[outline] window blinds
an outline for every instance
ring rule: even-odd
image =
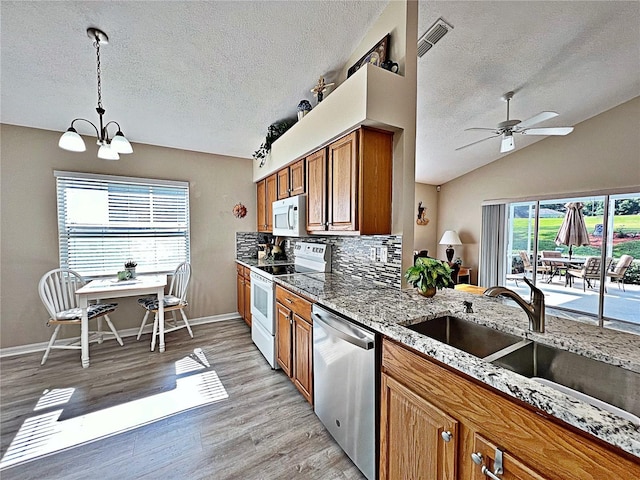
[[[60,267],[70,268],[87,277],[114,275],[124,268],[125,260],[132,259],[137,262],[137,273],[172,272],[182,261],[190,261],[189,214],[189,188],[187,182],[169,181],[55,171],[57,192]]]

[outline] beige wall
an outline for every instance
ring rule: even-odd
[[[464,245],[456,247],[456,254],[462,257],[466,266],[474,266],[473,279],[477,279],[477,269],[479,262],[479,246],[481,231],[481,207],[483,201],[492,199],[521,198],[543,196],[561,197],[567,194],[592,192],[602,190],[630,188],[640,192],[640,96],[577,125],[573,133],[565,137],[550,137],[454,180],[442,186],[438,208],[438,236],[448,229],[457,230]],[[446,246],[438,246],[438,258],[444,258]]]
[[[417,218],[419,202],[422,202],[422,206],[426,208],[426,217],[429,221],[427,225],[421,225],[415,224],[414,229],[414,250],[428,250],[430,255],[437,256],[437,232],[438,234],[437,225],[438,204],[439,194],[435,186],[419,183],[415,183],[415,199],[413,213],[413,221],[416,222]]]
[[[1,210],[0,331],[2,348],[48,341],[52,331],[45,326],[46,314],[37,294],[37,284],[43,273],[59,266],[58,257],[55,180],[52,171],[60,170],[188,181],[190,185],[191,242],[192,281],[190,287],[188,316],[193,318],[236,312],[235,255],[235,231],[255,231],[255,188],[252,182],[252,160],[235,158],[136,144],[134,153],[114,162],[97,159],[94,139],[86,137],[87,151],[83,153],[66,152],[56,147],[60,133],[1,124]],[[142,319],[142,309],[135,304],[135,299],[120,299],[120,307],[112,317],[118,329],[136,327]],[[239,221],[232,214],[232,207],[240,201],[248,208],[248,215]]]

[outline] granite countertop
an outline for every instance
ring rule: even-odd
[[[501,298],[489,298],[451,289],[442,289],[431,300],[418,295],[415,291],[386,288],[364,281],[330,273],[318,273],[276,276],[275,281],[388,337],[442,362],[510,396],[523,401],[581,430],[640,458],[640,430],[632,423],[612,413],[607,412],[508,370],[484,361],[472,355],[405,328],[405,326],[442,316],[451,315],[582,355],[640,373],[640,337],[550,315],[546,315],[546,333],[528,332],[528,318],[522,309]],[[464,300],[472,301],[474,313],[464,313]]]

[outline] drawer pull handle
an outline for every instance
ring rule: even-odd
[[[442,439],[447,443],[451,441],[452,437],[452,435],[450,431],[445,431],[441,433],[441,435]]]
[[[494,472],[491,472],[483,463],[483,457],[481,453],[477,452],[470,455],[474,463],[481,466],[481,473],[493,480],[502,480],[497,474],[503,474],[502,459],[502,452],[500,449],[496,449],[495,455],[494,468]]]
[[[293,300],[289,299],[290,298],[285,298],[285,299],[289,304],[293,304]]]

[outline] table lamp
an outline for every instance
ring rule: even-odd
[[[446,250],[446,254],[448,262],[452,262],[454,255],[454,250],[451,245],[463,245],[456,231],[448,230],[444,232],[439,244],[444,245],[448,245],[448,248]]]

